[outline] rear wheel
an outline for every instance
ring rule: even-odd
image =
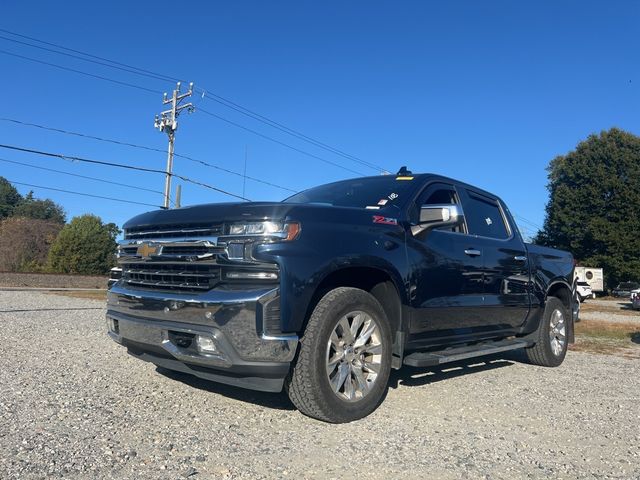
[[[568,344],[568,331],[570,319],[569,313],[567,308],[557,297],[548,297],[543,317],[538,327],[536,334],[536,341],[535,345],[525,350],[529,361],[534,364],[544,366],[552,367],[559,366],[563,361],[566,355]]]
[[[334,423],[348,422],[364,417],[376,409],[386,394],[391,362],[391,329],[383,310],[377,300],[365,291],[356,288],[340,287],[329,292],[318,303],[311,316],[301,342],[299,354],[286,383],[288,394],[295,406],[303,413],[314,418]]]

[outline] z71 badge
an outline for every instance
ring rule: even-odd
[[[398,223],[397,219],[395,218],[386,217],[378,215],[375,215],[371,218],[373,218],[373,223],[380,224],[393,225],[397,225]]]

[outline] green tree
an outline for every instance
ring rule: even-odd
[[[0,220],[13,215],[13,212],[16,206],[23,201],[23,198],[14,186],[8,181],[4,177],[0,177]]]
[[[104,224],[100,218],[94,215],[87,214],[72,218],[70,223],[63,227],[51,248],[49,254],[49,267],[51,271],[62,273],[93,274],[106,274],[115,264],[115,257],[117,245],[115,240],[120,231],[114,223]]]
[[[66,220],[66,216],[64,208],[49,199],[42,200],[34,198],[33,192],[29,192],[23,200],[14,207],[12,215],[18,217],[24,217],[51,221],[57,223],[64,224]]]
[[[543,229],[536,238],[537,243],[570,251],[581,264],[604,268],[607,286],[611,287],[624,280],[640,280],[640,177],[640,137],[614,128],[596,135],[592,135],[578,144],[575,150],[552,160],[548,168],[550,198],[546,208],[546,217]]]

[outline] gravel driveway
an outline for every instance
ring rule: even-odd
[[[640,311],[632,309],[632,302],[628,299],[590,299],[581,304],[580,320],[592,320],[622,323],[627,322],[636,323],[640,323]]]
[[[161,479],[260,478],[505,478],[640,478],[640,361],[571,352],[561,368],[549,369],[522,364],[517,354],[458,364],[443,371],[406,368],[394,375],[387,399],[371,417],[347,425],[328,425],[295,412],[284,394],[265,394],[236,389],[164,372],[129,356],[106,336],[102,302],[26,292],[0,292],[0,478],[157,478]]]

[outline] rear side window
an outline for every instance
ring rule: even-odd
[[[509,232],[505,224],[501,210],[497,202],[493,199],[491,199],[468,191],[468,201],[465,207],[465,211],[467,224],[470,234],[475,235],[499,239],[505,239],[509,237]]]

